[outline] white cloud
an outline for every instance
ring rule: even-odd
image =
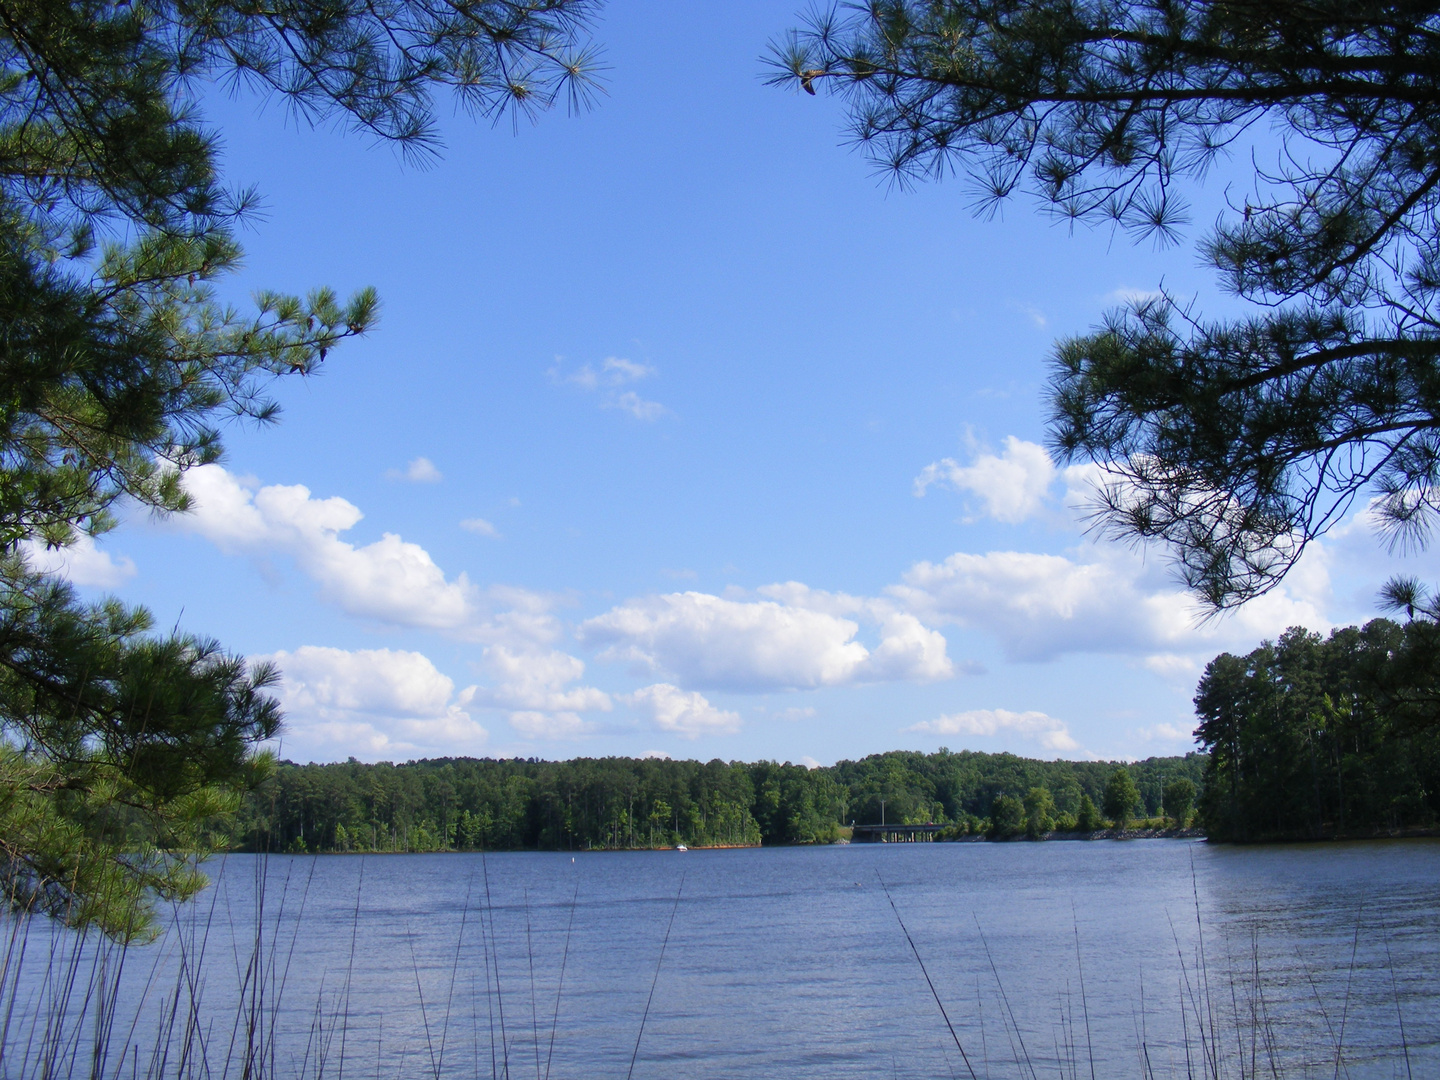
[[[790,608],[840,617],[853,617],[879,626],[879,642],[851,674],[851,681],[879,682],[888,681],[931,681],[952,678],[956,672],[947,654],[947,642],[942,634],[925,626],[914,615],[899,609],[888,599],[860,597],[814,589],[794,581],[761,587],[757,592]]]
[[[334,708],[349,711],[376,712],[413,716],[430,716],[445,712],[454,692],[453,680],[439,672],[423,653],[387,649],[348,651],[329,647],[304,646],[292,652],[280,651],[265,659],[273,660],[285,674],[287,700],[305,708]]]
[[[817,769],[822,767],[820,762],[816,759],[808,755],[802,755],[799,759],[797,763],[802,765],[811,770]]]
[[[935,720],[918,723],[903,730],[907,732],[945,736],[966,735],[988,737],[1003,733],[1012,733],[1028,740],[1038,741],[1043,748],[1056,751],[1073,751],[1079,749],[1079,745],[1070,734],[1065,723],[1042,712],[1032,711],[1018,713],[1002,709],[968,711],[942,716]]]
[[[1016,301],[1009,301],[1007,306],[1010,310],[1023,315],[1039,328],[1044,328],[1048,323],[1048,319],[1042,310],[1033,304]]]
[[[1232,613],[1205,621],[1196,599],[1169,580],[1162,565],[1147,564],[1140,554],[1112,545],[1085,545],[1066,556],[1006,551],[983,554],[957,553],[939,563],[919,562],[903,575],[903,583],[886,591],[928,626],[954,623],[994,634],[1012,660],[1047,660],[1072,652],[1116,653],[1143,656],[1196,654],[1231,647],[1251,648],[1259,640],[1297,624],[1318,628],[1330,626],[1319,605],[1329,585],[1318,548],[1291,582]]]
[[[1069,515],[1073,526],[1082,527],[1086,524],[1098,503],[1102,489],[1119,478],[1103,466],[1090,462],[1068,466],[1059,473],[1064,488],[1060,501]]]
[[[496,680],[494,689],[479,691],[481,701],[501,707],[548,712],[565,712],[608,711],[613,707],[606,692],[590,687],[572,687],[568,685],[583,677],[585,666],[580,659],[556,650],[517,649],[509,645],[497,643],[486,647],[483,664]]]
[[[1107,302],[1132,306],[1163,299],[1165,294],[1161,291],[1136,288],[1123,285],[1108,293],[1104,298]]]
[[[384,649],[348,651],[328,647],[304,646],[291,652],[284,651],[252,659],[273,661],[284,673],[278,694],[287,715],[287,730],[281,742],[285,756],[334,761],[352,755],[375,760],[383,757],[474,753],[484,747],[489,734],[467,711],[476,693],[473,686],[456,693],[454,682],[418,652]]]
[[[660,403],[643,399],[632,391],[627,391],[606,402],[604,407],[615,408],[628,413],[638,420],[650,422],[657,420],[669,413],[668,409]]]
[[[578,715],[572,712],[551,713],[527,710],[514,712],[509,715],[509,724],[521,735],[528,738],[547,741],[556,741],[578,737],[592,733],[596,726],[585,721]]]
[[[1142,741],[1152,742],[1193,744],[1195,739],[1191,729],[1180,725],[1166,722],[1160,722],[1148,727],[1139,729],[1136,734]]]
[[[1116,544],[1085,542],[1063,555],[1012,551],[954,554],[940,563],[918,562],[886,593],[930,627],[953,623],[994,634],[1012,660],[1048,660],[1069,652],[1119,653],[1144,657],[1145,666],[1170,680],[1191,680],[1205,661],[1220,648],[1252,648],[1258,641],[1298,624],[1322,630],[1333,624],[1324,614],[1332,595],[1328,545],[1314,543],[1280,587],[1232,612],[1212,619],[1173,578],[1164,549],[1137,550]],[[1061,500],[1072,528],[1083,525],[1094,507],[1097,488],[1118,480],[1101,465],[1088,463],[1057,470],[1043,447],[1011,437],[1001,455],[981,453],[966,467],[949,458],[928,466],[914,482],[917,496],[936,483],[979,496],[991,518],[1014,524],[1041,512],[1056,481],[1063,485]]]
[[[442,472],[427,458],[422,456],[411,460],[403,470],[393,468],[386,471],[385,475],[387,479],[403,481],[413,483],[439,483],[443,478]]]
[[[740,601],[692,591],[633,600],[581,625],[581,640],[604,646],[601,659],[627,661],[644,670],[660,672],[686,685],[744,690],[814,687],[861,681],[946,678],[953,674],[942,635],[921,625],[918,619],[885,603],[882,614],[871,611],[872,602],[813,591],[797,583],[769,588],[783,600]],[[838,612],[845,608],[879,621],[882,636],[873,653],[856,639],[860,624]]]
[[[1143,664],[1147,669],[1168,680],[1190,684],[1195,682],[1201,671],[1201,663],[1193,656],[1187,656],[1170,653],[1158,653],[1144,658]]]
[[[575,370],[566,373],[562,367],[562,358],[557,357],[555,363],[545,373],[552,383],[559,385],[572,385],[591,392],[599,387],[599,376],[595,369],[588,363]]]
[[[622,386],[654,376],[657,370],[652,366],[617,357],[607,357],[598,368],[588,363],[566,373],[559,359],[546,373],[554,384],[573,386],[590,393],[603,392],[601,408],[622,410],[638,420],[652,422],[670,414],[670,410],[658,402],[644,399],[632,390],[620,391]]]
[[[678,677],[687,684],[736,688],[819,686],[846,681],[869,654],[854,638],[858,624],[825,614],[786,607],[774,602],[740,603],[693,591],[632,601],[581,625],[581,640],[608,646],[601,657],[625,660]]]
[[[486,519],[476,517],[460,521],[460,528],[478,535],[494,538],[500,538],[501,534],[493,524]]]
[[[288,554],[305,574],[317,582],[323,595],[349,614],[406,626],[461,632],[478,627],[480,597],[463,573],[450,581],[423,548],[390,532],[368,545],[357,546],[340,539],[340,534],[355,526],[364,516],[358,508],[341,497],[317,499],[302,485],[248,486],[219,465],[205,465],[187,471],[183,482],[193,501],[193,511],[173,518],[177,527],[207,537],[223,550],[257,555]]]
[[[525,645],[495,643],[485,649],[482,666],[495,681],[492,687],[475,689],[474,699],[477,704],[510,710],[509,723],[517,732],[531,739],[560,740],[592,733],[596,727],[579,716],[583,712],[612,710],[610,695],[596,688],[570,685],[583,676],[586,665],[579,659],[562,652]]]
[[[658,683],[623,696],[627,703],[646,714],[653,725],[659,730],[673,732],[683,737],[692,739],[709,734],[732,734],[740,729],[742,719],[736,713],[718,709],[699,693],[684,691],[669,683]]]
[[[655,750],[646,750],[639,756],[643,759],[662,760],[672,760],[671,755],[665,751]]]
[[[616,357],[608,357],[602,362],[601,375],[613,385],[617,385],[646,378],[656,373],[656,369],[652,366]]]
[[[814,707],[789,707],[774,714],[777,718],[785,721],[794,722],[813,718],[818,713]]]
[[[644,379],[656,374],[656,369],[652,366],[617,357],[606,357],[598,368],[587,362],[578,368],[568,372],[563,369],[561,357],[546,373],[553,383],[572,385],[587,391],[595,391],[605,387],[613,388]]]
[[[493,610],[485,624],[470,635],[475,638],[508,644],[513,647],[533,648],[553,642],[562,634],[563,626],[552,611],[558,598],[511,586],[491,586],[486,592],[487,602]]]
[[[1047,451],[1040,445],[1008,435],[1002,455],[979,453],[971,464],[963,466],[950,457],[928,465],[914,481],[914,494],[922,498],[930,486],[936,484],[976,495],[983,501],[986,514],[998,521],[1014,524],[1033,516],[1041,510],[1049,487],[1056,476],[1056,470]]]
[[[889,612],[882,616],[880,627],[881,639],[869,656],[868,661],[857,670],[855,678],[862,681],[927,681],[948,679],[956,673],[947,653],[947,642],[940,632],[926,627],[914,615],[901,612]]]
[[[959,493],[978,496],[984,515],[1003,524],[1019,524],[1044,512],[1048,505],[1057,501],[1062,512],[1053,523],[1078,528],[1087,526],[1101,490],[1112,484],[1124,482],[1124,476],[1096,463],[1086,462],[1059,468],[1042,445],[1007,435],[1001,454],[979,449],[970,463],[962,466],[955,458],[943,458],[926,466],[911,484],[915,497],[924,497],[931,486],[948,488]],[[1052,500],[1051,492],[1058,479],[1062,489],[1057,499]]]
[[[138,570],[132,560],[124,555],[117,558],[99,548],[92,537],[80,533],[73,544],[59,549],[46,548],[43,544],[27,540],[19,546],[25,561],[35,571],[57,576],[75,585],[100,588],[117,588],[136,576]]]

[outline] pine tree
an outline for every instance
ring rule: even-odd
[[[28,569],[23,553],[35,545],[62,546],[111,527],[117,499],[166,514],[187,509],[183,471],[218,458],[226,418],[273,421],[278,411],[266,388],[273,378],[310,373],[337,344],[374,326],[378,300],[368,288],[344,302],[324,288],[303,298],[261,292],[251,313],[220,303],[214,285],[240,263],[235,229],[255,204],[253,193],[228,190],[216,167],[215,138],[197,114],[191,89],[215,77],[282,98],[312,123],[334,119],[413,154],[434,153],[433,94],[443,89],[480,116],[535,114],[561,100],[582,106],[592,86],[593,54],[581,41],[592,0],[462,0],[437,7],[403,0],[255,5],[219,0],[177,5],[158,0],[0,0],[0,447],[0,872],[9,902],[128,938],[148,931],[153,898],[191,896],[204,880],[176,853],[204,851],[211,826],[266,766],[256,747],[278,731],[280,711],[264,691],[275,677],[196,637],[152,637],[147,613],[112,603],[85,606],[67,588]]]
[[[1065,222],[1106,222],[1134,236],[1176,243],[1188,215],[1184,189],[1232,152],[1240,161],[1259,137],[1250,188],[1230,191],[1231,210],[1198,245],[1226,291],[1254,304],[1247,317],[1212,321],[1166,294],[1110,313],[1093,333],[1057,344],[1050,392],[1051,442],[1063,459],[1095,461],[1109,472],[1097,503],[1102,524],[1119,537],[1164,542],[1188,584],[1214,609],[1240,603],[1275,586],[1307,546],[1360,500],[1372,496],[1393,537],[1422,541],[1440,512],[1440,60],[1440,11],[1436,5],[1360,0],[873,0],[815,16],[773,50],[774,81],[812,92],[827,86],[846,99],[853,138],[902,184],[958,170],[969,178],[982,210],[1023,191]]]

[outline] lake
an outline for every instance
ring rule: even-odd
[[[1440,1076],[1440,841],[1241,847],[1171,840],[1118,842],[904,844],[671,852],[229,858],[212,864],[213,888],[177,913],[158,943],[107,956],[107,976],[120,975],[110,1020],[107,1075],[175,1075],[187,1000],[196,1000],[186,1069],[238,1076],[246,1047],[275,1076],[592,1078],[607,1077],[1133,1077],[1246,1076],[1386,1078]],[[72,1026],[99,953],[41,922],[30,924],[18,977],[13,959],[1,1076],[39,1075],[43,1030]],[[88,1074],[94,1023],[51,1043],[70,1063],[60,1074]],[[177,999],[168,1063],[146,1065]],[[263,1005],[247,1015],[239,987],[263,988]],[[75,973],[67,1000],[57,991],[56,968]]]

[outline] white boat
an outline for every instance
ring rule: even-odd
[[[689,851],[685,844],[678,844],[675,849],[676,850],[682,852]]]

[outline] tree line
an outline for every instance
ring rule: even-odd
[[[1212,839],[1251,840],[1390,833],[1433,826],[1440,817],[1440,636],[1436,621],[1422,612],[1405,625],[1386,619],[1334,630],[1327,638],[1298,627],[1242,656],[1223,654],[1208,664],[1195,698],[1200,724],[1196,735],[1210,753],[1200,808]],[[1417,614],[1413,596],[1408,609]]]
[[[642,847],[833,843],[851,824],[945,824],[950,836],[1014,834],[1106,825],[1095,808],[1119,806],[1106,787],[1123,775],[1124,806],[1106,817],[1157,816],[1187,786],[1192,798],[1206,768],[1203,755],[1153,758],[1124,767],[1104,762],[1045,761],[943,748],[935,754],[895,751],[815,769],[789,763],[610,758],[568,760],[445,758],[404,763],[280,764],[272,777],[250,795],[232,827],[233,846],[268,851],[419,851],[501,849],[609,849]],[[1012,806],[1022,807],[1018,827],[1008,817]]]

